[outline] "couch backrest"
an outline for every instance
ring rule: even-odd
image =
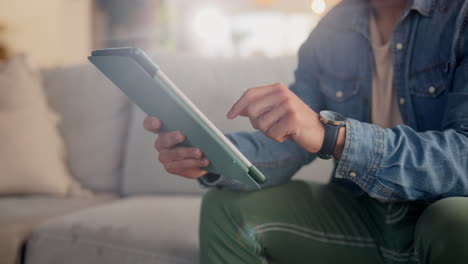
[[[50,105],[59,113],[62,119],[61,129],[67,148],[67,158],[72,174],[86,186],[96,191],[116,192],[120,191],[121,171],[124,145],[128,129],[130,103],[126,97],[92,65],[88,63],[84,65],[47,69],[43,69],[42,73]]]
[[[252,131],[250,123],[246,118],[239,118],[232,121],[227,120],[225,116],[230,107],[241,95],[246,88],[279,82],[289,85],[293,80],[293,73],[296,66],[296,59],[291,57],[272,59],[205,59],[178,55],[158,54],[153,58],[161,68],[188,96],[208,117],[218,127],[225,133],[240,131]],[[191,194],[204,192],[196,181],[192,181],[166,173],[158,161],[157,154],[153,148],[155,136],[143,130],[142,121],[146,115],[136,107],[132,107],[132,118],[126,150],[122,186],[122,192],[126,195],[132,195],[152,193],[164,193],[168,194],[177,193]],[[308,166],[299,172],[298,178],[313,179],[318,178],[325,181],[329,176],[332,166],[331,162],[314,162],[313,166]]]

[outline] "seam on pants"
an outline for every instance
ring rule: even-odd
[[[411,260],[417,263],[419,263],[419,260],[416,254],[416,252],[400,253],[398,254],[400,255],[395,254],[394,252],[384,248],[380,248],[383,257],[397,262],[407,262]]]
[[[417,256],[417,252],[416,251],[408,252],[399,252],[383,247],[378,247],[381,252],[383,257],[394,261],[401,262],[407,262],[410,260],[415,261],[413,262],[419,263],[419,260]]]
[[[395,212],[391,214],[386,215],[385,223],[388,224],[393,224],[398,222],[402,220],[406,215],[409,209],[409,204],[404,204],[406,205],[403,205]]]
[[[279,227],[269,227],[271,228],[266,228],[256,232],[257,235],[260,234],[267,232],[274,231],[281,231],[294,234],[300,236],[311,239],[320,242],[322,242],[331,244],[342,245],[360,247],[365,247],[374,248],[377,246],[373,243],[365,242],[353,242],[334,239],[329,238],[325,237],[316,236],[295,230],[289,228]]]
[[[254,231],[259,230],[266,228],[272,227],[276,227],[280,226],[287,227],[314,234],[320,236],[326,236],[332,238],[339,239],[352,240],[361,241],[374,242],[374,239],[370,237],[352,236],[348,236],[340,234],[324,233],[326,232],[311,229],[296,225],[288,223],[274,222],[270,223],[268,223],[260,225],[254,227]]]
[[[333,234],[311,229],[293,224],[277,222],[262,224],[254,227],[249,235],[259,248],[261,248],[260,244],[255,236],[263,233],[272,231],[285,232],[300,236],[320,242],[338,245],[362,247],[373,248],[377,248],[382,253],[382,257],[397,262],[406,262],[410,260],[417,262],[419,262],[416,252],[399,252],[383,247],[378,246],[373,238],[356,236],[347,236],[340,234]]]

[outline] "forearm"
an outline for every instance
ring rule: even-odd
[[[315,155],[307,152],[295,143],[291,141],[287,141],[280,143],[266,137],[261,132],[247,133],[244,132],[226,135],[240,151],[266,176],[267,180],[262,186],[264,188],[280,184],[286,182],[304,165],[311,162],[315,157]],[[222,175],[217,178],[213,175],[209,175],[209,180],[206,176],[200,181],[206,185],[238,190],[250,190],[249,188],[237,182],[222,176]]]

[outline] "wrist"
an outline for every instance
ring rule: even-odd
[[[315,153],[315,152],[319,152],[323,145],[325,136],[325,125],[321,123],[321,126],[319,127],[317,135],[318,135],[318,142],[320,142],[320,144],[321,145],[317,146],[316,151],[312,151]]]
[[[346,137],[346,127],[344,126],[345,127],[341,127],[339,132],[337,140],[333,153],[333,157],[338,160],[340,160],[342,155],[343,150],[345,145]]]
[[[346,118],[340,114],[332,111],[325,110],[320,112],[320,121],[324,124],[325,130],[323,143],[321,148],[318,153],[318,157],[325,159],[329,159],[333,157],[340,157],[344,146],[345,132],[344,128],[346,124]]]

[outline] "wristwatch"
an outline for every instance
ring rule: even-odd
[[[346,126],[346,118],[342,115],[338,113],[331,111],[326,110],[320,112],[320,121],[324,124],[325,130],[325,134],[323,143],[321,148],[317,155],[323,159],[328,159],[332,158],[338,137],[340,128]]]

